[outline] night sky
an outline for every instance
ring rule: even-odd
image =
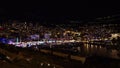
[[[0,8],[0,18],[3,19],[13,19],[24,20],[39,21],[44,22],[42,21],[54,22],[58,22],[56,21],[62,22],[68,20],[76,20],[80,21],[84,20],[91,19],[98,17],[103,17],[109,15],[119,14],[120,13],[119,8],[119,3],[110,2],[88,1],[82,2],[84,1],[80,2],[66,1],[40,1],[36,2],[32,1],[24,2],[26,1],[22,2],[17,1],[15,2],[6,2],[2,3],[2,4]]]

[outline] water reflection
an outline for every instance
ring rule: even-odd
[[[103,48],[101,46],[98,47]]]
[[[109,49],[105,47],[103,47],[100,45],[96,45],[84,44],[83,46],[79,47],[76,48],[80,51],[80,55],[88,56],[92,55],[96,55],[101,56],[113,58],[120,59],[120,57],[118,55],[119,52],[118,51],[114,49],[113,51],[113,49]]]

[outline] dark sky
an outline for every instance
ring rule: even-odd
[[[86,1],[82,2],[84,1],[79,2],[71,1],[53,1],[49,0],[51,1],[43,1],[45,2],[41,1],[36,2],[34,1],[27,1],[19,2],[20,1],[12,2],[11,1],[2,3],[0,9],[0,16],[2,20],[2,18],[13,19],[18,19],[29,20],[46,21],[56,21],[54,22],[58,21],[73,20],[80,20],[78,21],[94,18],[108,15],[119,14],[120,10],[119,12],[119,3],[115,2],[111,2],[97,1]]]

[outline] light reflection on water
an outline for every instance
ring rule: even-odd
[[[85,56],[95,55],[109,57],[119,59],[120,59],[120,57],[116,54],[120,53],[118,51],[114,49],[115,50],[111,49],[107,49],[106,47],[102,47],[101,45],[94,45],[84,44],[84,46],[80,47],[81,49],[80,48],[81,52],[80,54],[84,55]]]

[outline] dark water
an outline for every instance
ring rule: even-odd
[[[78,51],[80,48],[80,55],[83,54],[81,55],[88,56],[95,55],[100,56],[112,58],[116,59],[120,59],[120,56],[118,56],[119,51],[115,49],[109,49],[105,47],[104,47],[101,45],[96,45],[84,44],[83,46],[77,47]]]

